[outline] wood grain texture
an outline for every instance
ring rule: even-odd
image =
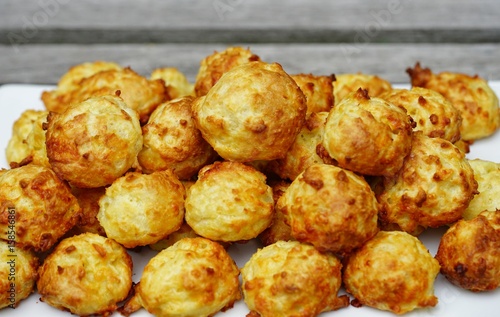
[[[131,0],[84,1],[68,0],[2,0],[0,14],[0,44],[20,43],[25,44],[67,43],[231,43],[337,43],[341,42],[360,43],[425,43],[459,42],[471,43],[500,42],[500,2],[496,0],[440,0],[367,0],[295,0],[277,1],[255,0],[210,0],[206,1],[144,0],[139,2]]]
[[[479,75],[488,79],[500,80],[500,0],[373,0],[369,1],[359,0],[209,0],[205,1],[185,0],[181,1],[169,0],[84,0],[0,0],[0,83],[55,83],[70,66],[92,60],[111,60],[130,67],[147,76],[152,69],[164,66],[178,67],[193,82],[201,59],[215,51],[233,45],[241,45],[249,47],[264,60],[280,62],[288,72],[323,74],[357,72],[375,73],[394,82],[406,82],[408,78],[405,69],[419,61],[437,71],[448,70]]]
[[[366,44],[354,45],[346,43],[342,44],[259,44],[245,45],[267,62],[279,62],[288,73],[310,73],[323,75],[358,72],[377,74],[393,82],[408,82],[406,68],[414,65],[418,61],[437,72],[446,70],[479,75],[489,80],[500,80],[500,44],[477,44],[473,45],[459,44]],[[217,50],[222,50],[228,46],[224,44],[118,44],[97,45],[54,44],[50,45],[25,45],[16,50],[10,46],[0,46],[0,55],[2,59],[0,66],[0,83],[30,83],[55,84],[70,66],[87,61],[100,60],[110,60],[132,68],[143,75],[148,76],[153,69],[160,67],[176,67],[188,76],[189,80],[194,81],[201,59]]]

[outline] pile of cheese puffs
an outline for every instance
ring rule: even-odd
[[[433,286],[439,272],[459,287],[475,292],[495,290],[500,282],[500,163],[465,158],[474,141],[494,134],[500,125],[499,100],[486,81],[478,76],[449,72],[435,73],[417,63],[407,69],[412,88],[396,90],[387,80],[371,74],[288,74],[279,63],[264,61],[248,48],[231,47],[203,58],[193,84],[176,67],[157,68],[147,77],[114,62],[98,61],[75,65],[62,75],[56,87],[40,95],[46,110],[26,110],[14,124],[6,155],[11,168],[0,171],[0,307],[14,307],[36,290],[42,302],[75,315],[109,315],[116,311],[127,316],[142,308],[156,316],[211,316],[231,308],[237,300],[245,300],[249,317],[316,316],[323,312],[363,305],[401,314],[438,305]],[[262,245],[240,269],[226,250],[232,244],[257,239]],[[146,246],[158,252],[149,260],[138,283],[132,283],[132,259],[127,251]],[[425,229],[447,227],[434,257],[418,238]],[[14,292],[9,277],[8,258],[16,251]]]

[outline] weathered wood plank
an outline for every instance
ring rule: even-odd
[[[447,70],[479,75],[489,80],[500,80],[500,44],[478,44],[474,45],[452,44],[301,44],[253,44],[245,45],[267,62],[280,62],[288,73],[306,73],[323,74],[361,72],[377,74],[393,82],[408,82],[408,77],[405,70],[418,61],[436,71]],[[0,83],[32,83],[51,84],[56,83],[59,78],[70,66],[87,61],[100,60],[112,60],[129,67],[144,75],[148,75],[154,68],[168,66],[175,67],[184,72],[192,82],[198,70],[200,60],[215,50],[222,50],[227,46],[223,44],[214,45],[202,44],[146,44],[84,45],[62,44],[60,45],[25,45],[16,50],[9,45],[0,46],[0,53],[2,57],[0,65]]]
[[[365,43],[430,42],[434,43],[449,42],[479,43],[500,41],[500,2],[496,0],[446,0],[442,1],[426,0],[338,0],[334,1],[320,0],[297,0],[277,1],[255,0],[221,0],[201,1],[147,0],[141,1],[127,0],[89,1],[49,0],[30,1],[24,0],[3,0],[0,5],[0,44],[23,43],[27,44],[46,43],[207,43],[259,43],[274,42],[331,43],[340,42]]]

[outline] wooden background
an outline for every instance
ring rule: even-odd
[[[289,0],[285,1],[245,0],[217,0],[199,1],[147,0],[139,1],[127,0],[89,1],[67,0],[0,0],[0,83],[33,83],[54,84],[70,66],[87,61],[100,60],[115,61],[147,76],[154,68],[168,66],[175,67],[184,72],[192,82],[198,70],[200,60],[207,55],[231,45],[241,45],[249,48],[267,62],[280,62],[289,73],[306,73],[323,74],[361,72],[377,74],[393,82],[409,82],[405,69],[414,65],[418,61],[436,71],[447,70],[479,75],[489,80],[500,80],[500,0],[368,0]]]

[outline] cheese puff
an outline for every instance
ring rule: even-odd
[[[216,158],[217,154],[213,149],[203,138],[192,117],[191,105],[193,101],[193,97],[183,97],[162,104],[153,112],[149,119],[147,124],[143,127],[143,148],[138,155],[138,161],[146,173],[150,173],[154,171],[163,170],[169,168],[182,180],[186,180],[196,175],[200,168],[213,162]]]
[[[258,237],[262,244],[267,246],[281,240],[285,241],[294,240],[292,235],[290,226],[287,224],[284,213],[276,208],[275,209],[271,225],[261,233]],[[291,183],[281,180],[278,181],[273,181],[270,185],[273,191],[273,198],[275,205]]]
[[[462,288],[476,292],[494,290],[500,286],[500,211],[496,210],[494,211],[484,211],[471,220],[461,220],[451,226],[441,238],[436,257],[441,266],[441,273],[452,283]]]
[[[266,169],[270,170],[283,179],[293,180],[308,167],[317,163],[323,163],[334,164],[335,162],[326,151],[322,143],[326,121],[329,112],[319,112],[313,113],[307,118],[306,122],[300,131],[292,145],[287,152],[284,158],[270,161]]]
[[[472,219],[480,213],[484,211],[494,211],[500,209],[500,163],[497,163],[479,159],[474,159],[468,161],[474,172],[474,177],[478,184],[478,192],[470,202],[463,214],[463,218],[466,220]]]
[[[329,251],[341,254],[349,253],[371,238],[378,232],[377,221],[378,205],[374,193],[368,184],[363,178],[352,172],[332,165],[324,164],[316,164],[309,167],[294,180],[279,199],[276,208],[284,213],[286,221],[290,225],[292,236],[298,241],[311,244],[321,251]]]
[[[392,86],[390,82],[376,75],[359,73],[351,74],[336,74],[333,84],[334,101],[336,105],[342,101],[347,96],[361,88],[368,91],[368,94],[373,97],[377,97],[386,92],[392,90]]]
[[[39,270],[39,278],[37,282],[37,288],[41,301],[59,309],[69,311],[73,314],[81,316],[100,315],[107,316],[117,309],[118,303],[126,298],[132,286],[132,259],[123,247],[113,240],[90,232],[64,239],[57,246],[47,257]]]
[[[346,291],[355,297],[354,305],[360,304],[391,312],[400,315],[421,308],[433,307],[438,303],[438,299],[434,294],[434,283],[440,269],[438,261],[433,258],[421,241],[406,232],[396,231],[380,231],[376,236],[350,255],[345,264],[343,279]]]
[[[133,166],[137,161],[137,156],[143,145],[142,131],[137,113],[126,105],[122,99],[116,96],[109,96],[94,97],[80,103],[72,105],[62,113],[51,113],[48,118],[48,122],[46,134],[46,142],[47,154],[50,164],[58,176],[70,182],[73,186],[87,188],[101,187],[110,184]]]
[[[236,162],[219,162],[206,166],[200,170],[197,181],[188,190],[185,205],[186,210],[185,215],[186,221],[198,235],[217,241],[233,242],[253,239],[269,226],[272,220],[274,208],[272,188],[266,184],[266,176],[252,167]]]
[[[382,99],[369,97],[367,90],[360,89],[345,98],[330,111],[324,128],[323,145],[330,156],[335,159],[340,167],[366,175],[382,175],[391,176],[398,172],[402,165],[405,157],[411,150],[412,121],[405,110]]]
[[[477,140],[491,135],[497,130],[500,125],[500,110],[498,97],[488,84],[486,80],[477,76],[472,76],[465,74],[449,72],[443,72],[435,74],[428,68],[422,68],[418,62],[414,67],[406,70],[411,78],[412,86],[422,87],[434,90],[440,93],[452,103],[455,108],[459,111],[462,118],[462,124],[460,129],[461,137],[465,140]]]
[[[300,243],[296,241],[279,241],[256,251],[241,270],[242,278],[242,288],[245,302],[251,311],[248,316],[275,317],[300,316],[317,316],[321,313],[345,307],[350,303],[347,296],[337,296],[341,283],[341,270],[342,266],[340,260],[330,253],[322,253],[310,245]]]
[[[269,64],[261,62],[250,62],[236,67],[225,73],[220,79],[210,90],[207,95],[197,99],[193,105],[193,113],[196,123],[204,138],[223,159],[233,161],[248,162],[258,160],[270,160],[284,157],[304,124],[307,109],[305,96],[292,78],[277,63]]]
[[[109,70],[121,70],[124,68],[117,63],[105,61],[95,61],[93,62],[87,62],[70,67],[66,73],[62,75],[57,84],[57,87],[53,90],[43,92],[41,96],[42,101],[47,109],[50,111],[62,112],[63,110],[71,100],[71,94],[80,88],[81,81],[99,72]]]
[[[77,234],[88,232],[98,234],[102,236],[106,236],[105,230],[100,224],[97,218],[97,215],[99,211],[99,200],[105,193],[105,187],[91,188],[82,188],[72,187],[71,191],[76,198],[81,209],[80,217],[77,223],[73,229],[73,231]]]
[[[61,113],[72,104],[79,103],[93,97],[118,94],[125,102],[128,106],[137,112],[142,123],[146,123],[151,112],[161,103],[170,99],[168,95],[167,88],[162,80],[149,80],[133,71],[129,67],[119,70],[114,69],[101,71],[89,77],[82,79],[77,89],[68,92],[63,96],[64,102],[53,108],[47,107],[49,111]]]
[[[33,293],[35,284],[38,277],[37,271],[39,264],[38,259],[32,251],[28,250],[24,250],[16,247],[15,243],[15,239],[8,241],[0,240],[0,309],[5,307],[16,308],[20,302]]]
[[[236,46],[234,47],[229,47],[220,52],[215,51],[214,53],[204,58],[200,63],[200,67],[196,76],[194,88],[195,94],[198,97],[206,95],[211,88],[216,84],[223,74],[235,67],[253,61],[260,61],[260,57],[256,55],[249,50],[241,47]]]
[[[332,83],[334,80],[334,75],[328,76],[320,76],[309,74],[293,74],[291,76],[300,88],[306,97],[307,101],[307,115],[317,112],[328,112],[334,106],[333,93],[333,87]]]
[[[439,137],[447,140],[453,143],[457,142],[460,138],[460,128],[462,120],[459,112],[451,103],[448,99],[436,91],[420,87],[414,87],[410,89],[395,89],[380,96],[380,97],[395,105],[405,108],[407,112],[412,118],[416,125],[413,131],[423,131],[424,134],[430,137]]]
[[[48,250],[67,232],[76,224],[80,215],[80,208],[76,199],[72,194],[69,187],[50,169],[46,167],[29,164],[14,169],[8,170],[0,174],[0,236],[2,240],[10,240],[7,233],[13,220],[15,224],[15,241],[20,248],[31,249],[37,252],[43,252]]]
[[[166,85],[168,93],[171,99],[175,99],[186,96],[194,96],[194,85],[189,82],[185,75],[176,68],[170,67],[160,68],[154,69],[150,76],[150,80],[162,79]]]
[[[415,132],[413,136],[411,153],[405,159],[402,169],[393,177],[384,178],[384,188],[378,197],[381,207],[379,218],[383,224],[396,224],[403,230],[407,232],[413,232],[420,227],[437,227],[450,224],[462,218],[463,213],[477,192],[477,183],[475,179],[473,170],[463,152],[448,141],[440,138],[431,138],[420,132]]]
[[[43,128],[44,123],[47,121],[48,111],[40,110],[26,110],[21,115],[14,123],[12,129],[12,136],[9,141],[5,151],[7,161],[12,168],[30,163],[50,167],[46,153],[45,140],[45,132]]]
[[[158,317],[207,317],[215,315],[218,311],[223,311],[231,308],[235,302],[241,298],[241,294],[239,286],[239,269],[224,247],[216,242],[201,237],[199,238],[183,238],[170,247],[162,251],[152,258],[145,267],[140,282],[136,288],[136,295],[125,306],[124,311],[126,315],[136,310],[142,306],[150,313]]]
[[[116,180],[111,186],[107,187],[105,195],[100,198],[97,219],[106,232],[107,237],[111,238],[128,248],[156,243],[180,228],[184,218],[184,208],[185,190],[182,184],[171,170],[166,170],[147,174],[143,174],[135,172],[130,172]]]

